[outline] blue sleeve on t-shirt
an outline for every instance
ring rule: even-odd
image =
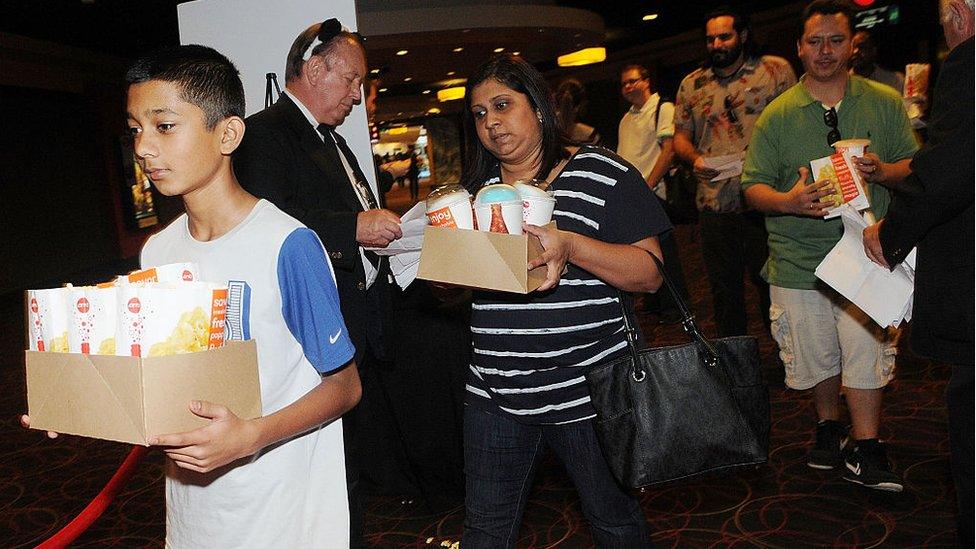
[[[277,272],[282,300],[282,314],[290,331],[301,345],[308,360],[319,373],[326,373],[341,367],[353,358],[355,350],[351,342],[341,314],[339,298],[331,265],[327,259],[322,244],[314,232],[306,228],[299,228],[292,232],[283,242],[279,255]]]

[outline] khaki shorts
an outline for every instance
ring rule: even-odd
[[[808,389],[827,379],[840,375],[842,386],[855,389],[876,389],[886,386],[894,377],[895,361],[900,330],[892,328],[883,329],[855,305],[832,290],[804,290],[784,288],[770,285],[770,312],[772,336],[778,344],[785,371],[785,382],[788,387],[799,390]]]

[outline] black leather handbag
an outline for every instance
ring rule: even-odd
[[[585,374],[597,416],[594,423],[603,452],[616,479],[625,487],[632,489],[740,466],[767,462],[770,426],[768,390],[763,381],[756,337],[744,336],[708,340],[701,332],[687,306],[665,275],[665,282],[683,317],[683,325],[692,342],[682,345],[638,350],[637,334],[622,297],[621,301],[630,354],[596,366]],[[651,254],[660,272],[665,273],[661,261]]]

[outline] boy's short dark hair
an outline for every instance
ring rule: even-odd
[[[847,19],[850,33],[852,37],[856,31],[855,28],[857,11],[850,0],[814,0],[805,7],[799,27],[798,38],[802,38],[806,22],[815,15],[823,15],[827,16],[837,14],[843,14]]]
[[[155,80],[175,83],[179,87],[181,99],[200,108],[205,113],[208,130],[212,130],[218,122],[231,116],[245,117],[245,99],[243,86],[237,69],[229,59],[212,48],[199,45],[183,45],[163,48],[138,59],[127,69],[125,81],[129,85]]]

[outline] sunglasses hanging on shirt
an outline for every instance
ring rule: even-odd
[[[823,121],[827,127],[831,128],[827,135],[827,145],[832,148],[834,143],[841,140],[841,134],[837,127],[838,125],[838,118],[836,109],[832,106],[830,109],[825,111],[823,115]]]
[[[734,103],[731,95],[727,95],[724,100],[724,106],[726,110],[726,115],[729,121],[734,124],[738,124],[739,120],[735,112],[734,107]]]

